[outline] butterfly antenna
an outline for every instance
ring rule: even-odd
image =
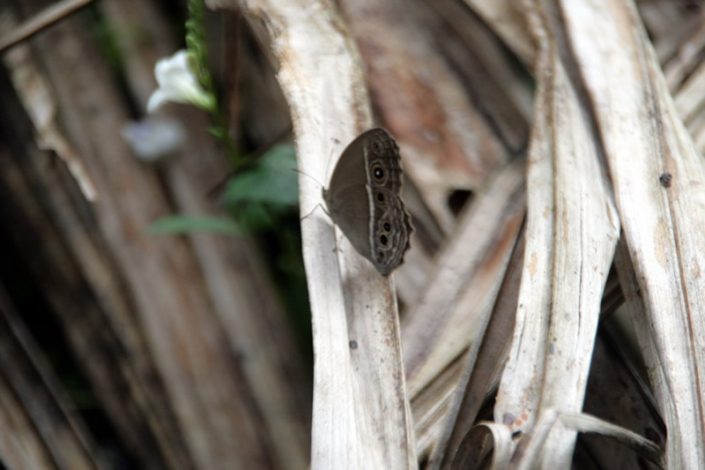
[[[331,216],[324,206],[319,203],[318,202],[311,211],[304,216],[300,218],[300,222],[312,215],[315,210],[319,207],[330,219]],[[310,178],[314,181],[324,190],[325,186],[322,183],[312,176],[298,169],[294,168],[293,171],[306,176]],[[330,167],[331,158],[336,150],[333,145],[327,161],[326,173],[324,174],[328,175],[329,165]],[[341,143],[338,139],[332,139],[336,145]]]
[[[325,187],[322,183],[312,176],[298,169],[295,168],[292,170],[309,178],[310,178],[316,182],[322,189]],[[331,157],[332,157],[335,151],[335,146],[333,146],[327,160],[327,165],[325,173],[327,177],[331,161]],[[341,143],[338,139],[332,139],[336,145]]]
[[[309,178],[315,182],[322,188],[325,186],[322,183],[312,176],[298,169],[294,168],[292,168],[292,171],[305,176]]]

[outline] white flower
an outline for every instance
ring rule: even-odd
[[[152,116],[137,122],[129,122],[123,125],[121,131],[123,138],[127,141],[136,157],[143,161],[151,163],[166,159],[176,153],[184,143],[186,139],[185,131],[179,122],[173,119],[162,117]]]
[[[150,96],[147,106],[148,112],[153,112],[166,101],[189,104],[211,111],[215,105],[213,96],[200,85],[191,66],[189,52],[185,50],[180,50],[170,57],[159,60],[155,67],[155,75],[159,88]]]

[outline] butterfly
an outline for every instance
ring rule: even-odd
[[[334,169],[328,188],[321,191],[332,221],[340,228],[356,250],[373,264],[380,274],[386,277],[403,262],[403,256],[409,248],[409,239],[413,229],[410,221],[410,217],[400,196],[403,174],[400,163],[399,147],[387,130],[376,128],[364,132],[356,138],[345,148]]]

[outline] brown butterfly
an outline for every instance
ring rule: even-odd
[[[382,128],[374,128],[363,133],[351,142],[343,152],[333,172],[328,189],[323,188],[323,197],[333,222],[338,225],[357,251],[371,262],[383,276],[387,276],[403,262],[403,257],[409,246],[409,239],[413,229],[411,225],[409,215],[400,196],[402,181],[399,148],[389,133]]]

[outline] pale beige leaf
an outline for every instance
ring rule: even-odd
[[[529,433],[544,409],[557,409],[567,412],[579,412],[582,407],[600,310],[600,302],[619,234],[619,227],[608,184],[601,169],[597,146],[575,90],[564,69],[552,28],[538,19],[552,16],[551,9],[536,2],[533,27],[540,45],[536,70],[538,85],[533,135],[529,152],[527,241],[516,325],[512,348],[498,393],[495,420]],[[544,468],[561,468],[570,464],[576,433],[556,429],[542,449],[541,461]]]
[[[336,230],[322,209],[321,187],[314,181],[327,181],[326,169],[331,171],[343,148],[360,132],[372,126],[368,97],[356,49],[331,3],[323,0],[282,2],[272,0],[220,1],[211,3],[236,8],[241,4],[254,22],[262,21],[267,28],[269,45],[278,64],[277,77],[291,109],[296,139],[298,162],[302,175],[299,180],[302,221],[303,251],[312,310],[315,359],[312,437],[312,469],[411,468],[417,466],[401,357],[397,311],[393,281],[381,277],[370,263],[357,254],[348,241]]]
[[[705,341],[705,278],[701,275],[705,260],[705,231],[705,175],[701,159],[677,114],[664,79],[633,4],[629,1],[592,0],[588,2],[561,2],[568,33],[595,115],[603,143],[626,241],[647,313],[650,343],[642,347],[652,349],[650,372],[668,429],[667,462],[673,468],[695,468],[705,465],[703,402],[705,352],[701,346]]]

